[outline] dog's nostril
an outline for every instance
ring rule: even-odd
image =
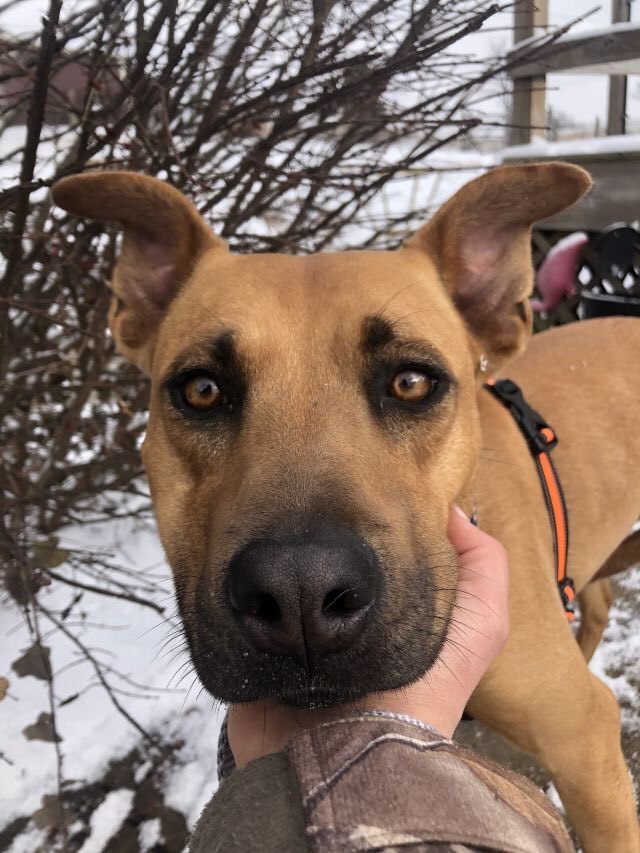
[[[346,588],[339,588],[331,590],[324,598],[322,606],[323,613],[329,616],[341,617],[346,615],[350,615],[364,608],[371,603],[371,599],[369,595],[363,595],[361,587],[350,587]]]
[[[259,619],[266,622],[274,622],[278,621],[282,618],[282,614],[279,605],[274,597],[265,593],[258,597],[257,606],[253,614]]]
[[[262,621],[269,622],[275,622],[281,619],[282,614],[279,606],[274,597],[267,593],[249,595],[235,608],[245,615],[253,616]]]

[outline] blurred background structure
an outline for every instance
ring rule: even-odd
[[[307,252],[326,249],[396,246],[459,186],[492,165],[531,159],[568,158],[595,171],[597,193],[568,216],[541,225],[533,245],[538,262],[560,238],[579,230],[593,237],[611,223],[637,221],[640,132],[640,22],[636,2],[611,0],[593,14],[586,0],[518,0],[515,5],[484,0],[129,0],[63,1],[7,0],[0,2],[0,737],[0,851],[182,851],[189,828],[215,787],[215,743],[221,715],[196,685],[173,604],[170,578],[156,537],[139,452],[146,425],[147,381],[117,355],[106,329],[109,272],[119,244],[114,227],[77,221],[51,206],[47,188],[64,175],[92,168],[129,168],[161,177],[185,192],[235,251]],[[629,610],[640,576],[629,575],[597,665],[622,701],[630,753],[636,748],[640,651],[625,636],[636,611]],[[539,325],[576,318],[577,295],[538,320]],[[579,259],[583,286],[593,282],[594,264]]]

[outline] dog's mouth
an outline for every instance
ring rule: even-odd
[[[395,571],[393,588],[381,561],[365,543],[350,535],[254,541],[230,561],[228,571],[216,574],[203,573],[187,602],[178,590],[184,624],[195,669],[205,689],[216,699],[233,704],[271,699],[292,707],[310,709],[357,703],[369,694],[400,689],[418,680],[433,665],[446,638],[450,608],[440,586],[451,587],[450,578],[441,579],[422,562]]]
[[[191,646],[193,661],[202,684],[213,697],[227,703],[246,703],[264,700],[274,700],[292,708],[309,710],[356,704],[369,694],[401,689],[418,680],[435,662],[445,641],[446,631],[436,637],[434,633],[418,630],[415,640],[401,645],[395,631],[388,636],[380,624],[372,626],[366,640],[351,649],[323,658],[310,672],[289,656],[260,653],[241,644],[228,649],[206,630],[197,631]],[[425,625],[430,622],[427,614]],[[403,633],[407,637],[409,633],[406,629]]]

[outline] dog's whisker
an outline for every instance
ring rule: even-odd
[[[187,702],[193,686],[197,683],[198,679],[197,674],[193,680],[187,692],[186,693],[181,706],[178,716],[181,717],[184,712],[185,708]],[[196,703],[198,698],[196,697]]]
[[[476,626],[458,622],[458,623],[449,625],[450,631],[447,636],[451,642],[455,642],[450,637],[452,630],[464,636],[469,632],[473,632],[486,639],[490,639],[490,635],[482,631]]]
[[[447,669],[451,676],[460,686],[463,686],[456,672],[448,665],[446,661],[443,660],[440,654],[435,662],[443,666]]]

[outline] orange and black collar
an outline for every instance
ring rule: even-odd
[[[558,444],[558,439],[554,431],[538,413],[528,405],[518,385],[509,379],[494,380],[490,378],[484,386],[510,410],[527,442],[536,464],[552,528],[557,585],[567,618],[571,623],[575,618],[574,606],[575,592],[573,580],[566,575],[569,541],[569,531],[566,504],[559,477],[549,453]]]

